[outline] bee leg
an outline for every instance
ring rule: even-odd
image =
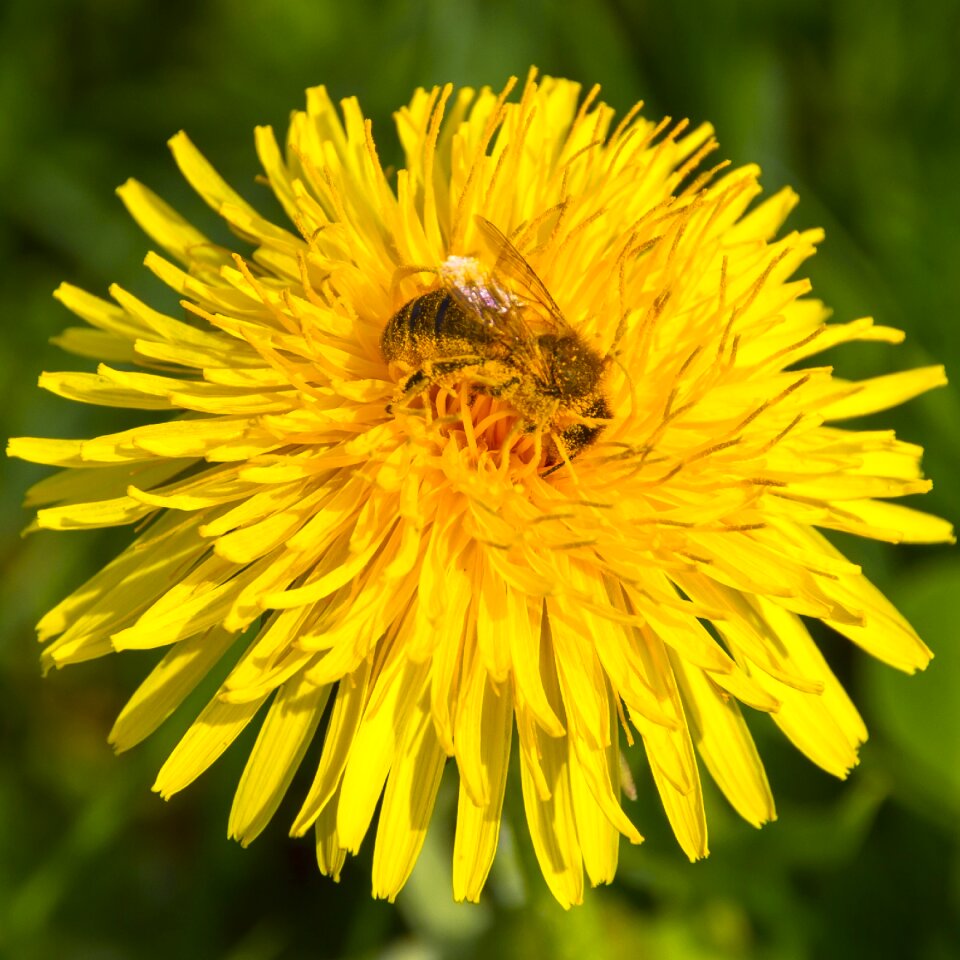
[[[398,405],[403,405],[408,401],[426,390],[429,386],[431,381],[422,370],[418,370],[409,376],[404,382],[397,400],[392,402],[387,405],[386,410],[387,414],[393,414]]]
[[[479,357],[471,356],[467,357],[460,357],[434,362],[432,368],[434,379],[439,379],[443,377],[459,371],[469,366],[483,363],[483,359]]]
[[[569,464],[574,456],[576,456],[576,451],[570,451],[569,452],[560,435],[551,432],[549,444],[547,450],[547,463],[551,465],[541,474],[541,477],[547,477]]]
[[[413,373],[407,379],[403,385],[402,394],[402,399],[409,399],[424,391],[430,385],[430,379],[421,369]]]
[[[485,392],[489,395],[494,397],[498,397],[502,395],[508,390],[521,382],[519,377],[512,377],[507,380],[496,383],[491,383],[486,386]]]
[[[499,398],[521,383],[519,376],[504,380],[498,380],[477,376],[471,378],[471,386],[468,397],[468,401],[471,406],[480,394],[491,397]]]
[[[436,382],[443,377],[473,365],[479,365],[483,363],[483,358],[471,355],[449,359],[437,362],[429,363],[423,368],[412,373],[403,382],[397,399],[386,406],[388,414],[392,414],[394,410],[428,390]]]
[[[548,476],[579,455],[584,449],[593,444],[605,428],[605,424],[596,422],[599,420],[610,419],[610,412],[604,400],[598,400],[584,413],[584,420],[589,418],[589,422],[575,423],[556,433],[551,433],[551,450],[549,454],[549,460],[559,457],[541,476]]]

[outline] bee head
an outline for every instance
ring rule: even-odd
[[[559,399],[572,400],[583,398],[595,390],[603,371],[603,360],[578,337],[573,335],[557,335],[553,333],[541,335],[538,339],[539,348],[546,361],[549,376],[548,391]]]

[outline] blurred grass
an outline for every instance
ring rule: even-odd
[[[112,192],[128,176],[138,177],[208,230],[213,219],[180,179],[163,143],[183,127],[230,181],[263,207],[266,193],[254,186],[253,124],[283,126],[306,86],[324,82],[336,97],[357,94],[374,121],[383,156],[390,158],[390,114],[418,84],[452,81],[496,86],[535,62],[543,71],[603,84],[605,97],[622,111],[641,96],[651,117],[667,113],[715,123],[725,157],[762,163],[769,192],[791,183],[803,198],[790,226],[824,225],[829,239],[809,268],[817,292],[843,321],[868,313],[909,333],[905,348],[853,347],[831,358],[846,375],[869,375],[934,361],[956,371],[960,352],[960,229],[960,8],[954,1],[856,0],[546,3],[335,0],[148,4],[142,0],[9,0],[0,13],[0,310],[0,413],[4,435],[82,436],[117,429],[116,412],[69,405],[34,389],[37,372],[75,365],[46,343],[69,319],[49,294],[63,278],[101,294],[113,280],[156,301],[165,295],[139,265],[148,246]],[[714,958],[955,957],[960,949],[960,666],[955,627],[960,570],[949,551],[844,543],[920,628],[938,656],[925,676],[903,679],[824,635],[826,653],[861,705],[873,734],[858,771],[842,786],[807,764],[758,716],[752,722],[777,796],[780,820],[758,834],[737,819],[714,790],[708,789],[712,857],[690,867],[671,839],[643,769],[634,817],[649,839],[638,850],[624,847],[617,885],[593,893],[585,907],[564,915],[530,876],[528,841],[511,833],[481,909],[449,904],[449,841],[455,792],[447,782],[421,864],[396,908],[369,900],[366,856],[349,863],[341,886],[318,877],[309,844],[284,837],[300,787],[261,840],[245,851],[225,839],[227,810],[249,738],[232,749],[213,772],[166,806],[148,791],[153,775],[190,719],[189,705],[147,744],[116,760],[104,735],[151,658],[129,655],[40,679],[32,622],[124,542],[125,533],[20,537],[19,493],[45,470],[5,461],[0,532],[0,608],[3,612],[0,790],[0,956],[14,958],[194,958],[538,956]],[[955,519],[960,513],[960,403],[953,387],[876,418],[927,448],[926,467],[938,485],[922,506]]]

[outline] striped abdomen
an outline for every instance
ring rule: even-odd
[[[467,355],[489,356],[491,347],[496,341],[480,319],[461,305],[443,288],[429,292],[406,303],[388,322],[381,337],[381,349],[386,362],[403,361],[413,366],[446,356]]]

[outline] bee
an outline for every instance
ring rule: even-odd
[[[403,375],[392,409],[422,395],[433,386],[447,386],[456,381],[467,380],[474,391],[505,400],[517,413],[520,431],[529,434],[540,432],[546,435],[544,466],[550,471],[593,444],[613,415],[601,386],[609,359],[592,348],[566,320],[546,287],[512,242],[491,221],[476,217],[483,238],[497,254],[493,270],[485,271],[474,257],[450,256],[438,270],[442,285],[407,302],[390,318],[380,338],[384,360]]]

